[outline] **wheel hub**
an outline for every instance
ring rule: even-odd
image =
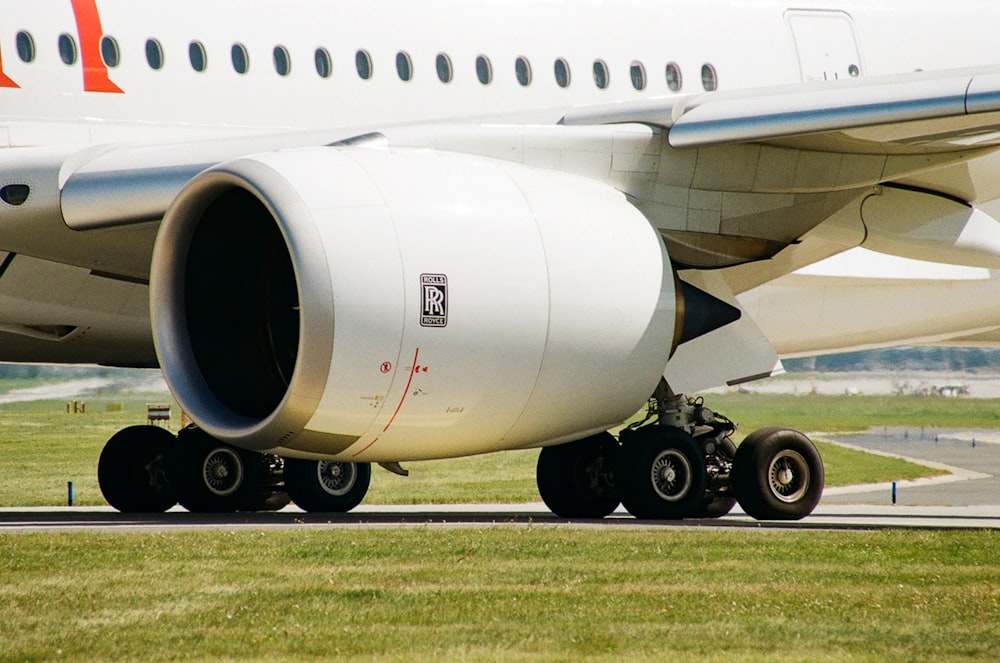
[[[663,500],[670,502],[681,500],[689,492],[691,485],[691,467],[689,461],[680,451],[673,449],[668,449],[659,454],[653,462],[651,476],[654,489]]]
[[[802,498],[808,490],[810,483],[810,470],[804,457],[794,450],[786,449],[775,455],[770,464],[768,475],[770,487],[773,495],[778,499],[787,503],[792,503]]]
[[[217,448],[207,455],[203,464],[203,476],[206,486],[213,494],[224,497],[236,493],[242,481],[242,463],[235,451],[224,448]]]
[[[329,461],[320,461],[317,465],[319,483],[323,490],[331,495],[338,496],[346,495],[354,485],[357,475],[356,466],[352,463],[340,463]]]

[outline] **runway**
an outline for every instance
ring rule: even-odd
[[[39,532],[157,532],[218,530],[322,528],[335,529],[368,528],[482,528],[486,527],[619,528],[663,529],[686,528],[738,528],[807,530],[916,528],[933,529],[979,529],[1000,530],[1000,434],[996,431],[962,431],[926,429],[875,429],[864,435],[830,439],[873,452],[911,459],[949,471],[944,477],[897,483],[894,505],[891,483],[827,489],[815,512],[801,521],[755,521],[737,509],[721,519],[670,521],[637,521],[621,509],[602,520],[566,520],[554,517],[542,503],[431,505],[362,505],[348,514],[306,513],[292,506],[277,512],[222,514],[191,514],[178,507],[164,514],[121,514],[108,507],[76,507],[0,508],[0,534]]]
[[[530,504],[363,506],[348,514],[309,514],[293,508],[271,513],[194,514],[178,509],[162,514],[123,514],[106,507],[0,509],[0,534],[39,532],[164,532],[217,530],[221,531],[319,528],[336,529],[367,528],[526,528],[531,527],[633,529],[719,528],[789,529],[804,530],[913,528],[934,529],[1000,529],[1000,508],[987,505],[960,507],[924,507],[856,505],[820,505],[810,517],[795,522],[757,521],[736,510],[725,518],[709,520],[661,521],[637,521],[622,510],[602,520],[566,520],[555,517],[541,503]]]

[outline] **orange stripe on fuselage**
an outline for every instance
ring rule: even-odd
[[[110,80],[108,69],[101,56],[100,43],[103,34],[103,30],[95,0],[71,0],[79,35],[83,73],[84,90],[96,92],[123,93],[123,90]]]
[[[0,51],[0,88],[19,88],[19,85],[8,76],[4,73],[3,68],[2,51]]]

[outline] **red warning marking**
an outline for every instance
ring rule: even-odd
[[[392,368],[391,362],[386,361],[381,364],[379,369],[381,373],[386,374],[390,372]]]
[[[383,433],[386,432],[393,423],[408,395],[412,383],[413,377],[419,368],[417,361],[419,354],[419,348],[416,348],[415,354],[409,376],[409,378],[400,401],[394,413],[389,421],[383,429]]]
[[[4,73],[3,68],[2,51],[0,51],[0,87],[7,88],[19,88],[19,85],[8,76]]]
[[[95,0],[71,0],[80,42],[81,59],[83,68],[84,91],[115,93],[123,93],[123,90],[110,80],[108,69],[101,56],[100,42],[104,34]]]
[[[366,451],[377,442],[379,438],[376,437],[367,445],[364,448],[352,455],[352,457],[356,457],[360,455]]]

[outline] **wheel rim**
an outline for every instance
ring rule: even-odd
[[[320,487],[328,494],[339,497],[347,494],[355,484],[357,477],[357,469],[355,463],[343,463],[328,461],[319,461],[317,465],[317,475]]]
[[[768,474],[770,490],[777,499],[786,503],[793,503],[801,499],[809,489],[810,481],[810,469],[804,457],[796,451],[786,449],[775,455],[770,464]]]
[[[684,498],[690,490],[692,481],[692,471],[690,462],[684,454],[677,450],[669,449],[660,453],[653,462],[651,470],[651,480],[655,491],[660,498],[668,502],[675,502]]]
[[[237,452],[232,449],[221,447],[210,452],[205,458],[202,469],[202,474],[204,482],[209,491],[215,495],[222,497],[230,496],[238,490],[243,480],[243,464]]]

